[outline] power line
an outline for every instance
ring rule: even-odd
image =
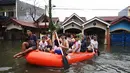
[[[114,11],[121,10],[123,9],[88,9],[76,8],[56,8],[58,7],[54,8],[54,9],[59,10],[95,10],[93,11],[100,10],[105,10],[103,11],[108,10]]]

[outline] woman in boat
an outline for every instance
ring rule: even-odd
[[[58,49],[59,45],[57,37],[59,36],[57,36],[55,31],[54,30],[52,37],[53,46],[51,47],[53,47],[51,51],[50,52],[57,54],[61,54],[60,48],[59,47]]]
[[[31,34],[33,33],[29,30],[27,30],[27,36],[28,34],[27,41],[22,43],[22,49],[23,51],[18,53],[13,56],[15,58],[19,58],[23,56],[29,52],[33,50],[36,50],[38,45],[38,41],[36,35],[35,34]]]
[[[75,41],[74,35],[71,34],[70,37],[69,46],[71,49]]]
[[[81,46],[81,41],[79,40],[79,36],[75,36],[75,42],[72,47],[72,49],[70,49],[69,48],[68,53],[75,52],[80,52]]]
[[[66,38],[65,34],[62,34],[59,40],[60,42],[59,48],[60,47],[61,47],[63,51],[64,54],[66,54],[66,53],[69,48],[69,44]]]
[[[46,35],[45,38],[46,36],[46,41],[48,45],[47,44],[48,51],[52,49],[52,40],[49,38],[50,37]]]
[[[53,46],[53,48],[51,52],[58,53],[56,54],[61,54],[61,52],[60,47],[62,49],[64,54],[66,55],[66,51],[69,47],[68,42],[65,38],[65,35],[63,33],[60,37],[60,39],[59,39],[57,34],[56,33],[55,31],[53,34],[53,37],[52,41],[54,41]]]

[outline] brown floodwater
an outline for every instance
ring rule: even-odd
[[[130,47],[113,46],[111,46],[99,45],[101,53],[102,54],[98,57],[94,57],[92,60],[86,61],[81,62],[72,64],[70,68],[67,70],[62,69],[64,68],[45,67],[41,67],[33,65],[28,64],[24,58],[18,59],[14,59],[13,56],[15,54],[20,51],[21,51],[20,47],[22,42],[20,41],[0,41],[0,73],[130,73]]]

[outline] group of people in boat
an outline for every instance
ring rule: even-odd
[[[86,37],[85,35],[81,34],[77,35],[69,34],[63,34],[57,35],[56,31],[53,32],[52,37],[51,39],[49,35],[45,35],[41,37],[43,38],[40,40],[38,40],[36,35],[34,34],[29,30],[27,30],[27,33],[28,37],[24,40],[26,41],[22,43],[22,51],[14,55],[14,58],[19,58],[26,55],[28,53],[33,50],[36,50],[37,49],[41,51],[53,53],[58,54],[62,54],[61,49],[63,50],[64,55],[68,55],[66,54],[74,52],[74,53],[83,52],[94,52],[94,51],[98,53],[99,53],[98,49],[98,45],[97,36],[95,35],[91,35],[90,37],[90,35]]]

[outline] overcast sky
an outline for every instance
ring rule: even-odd
[[[52,0],[52,4],[57,6],[54,9],[53,7],[52,13],[53,17],[59,17],[61,21],[63,21],[65,17],[69,17],[71,14],[75,13],[82,17],[84,16],[85,17],[88,19],[92,18],[96,16],[118,16],[118,12],[127,7],[130,6],[130,0]],[[37,0],[37,6],[39,6],[43,8],[44,8],[45,3],[46,5],[48,4],[48,0]],[[31,4],[33,4],[33,1],[35,0],[20,0]],[[67,10],[68,9],[70,10]],[[72,9],[74,10],[71,10]]]

